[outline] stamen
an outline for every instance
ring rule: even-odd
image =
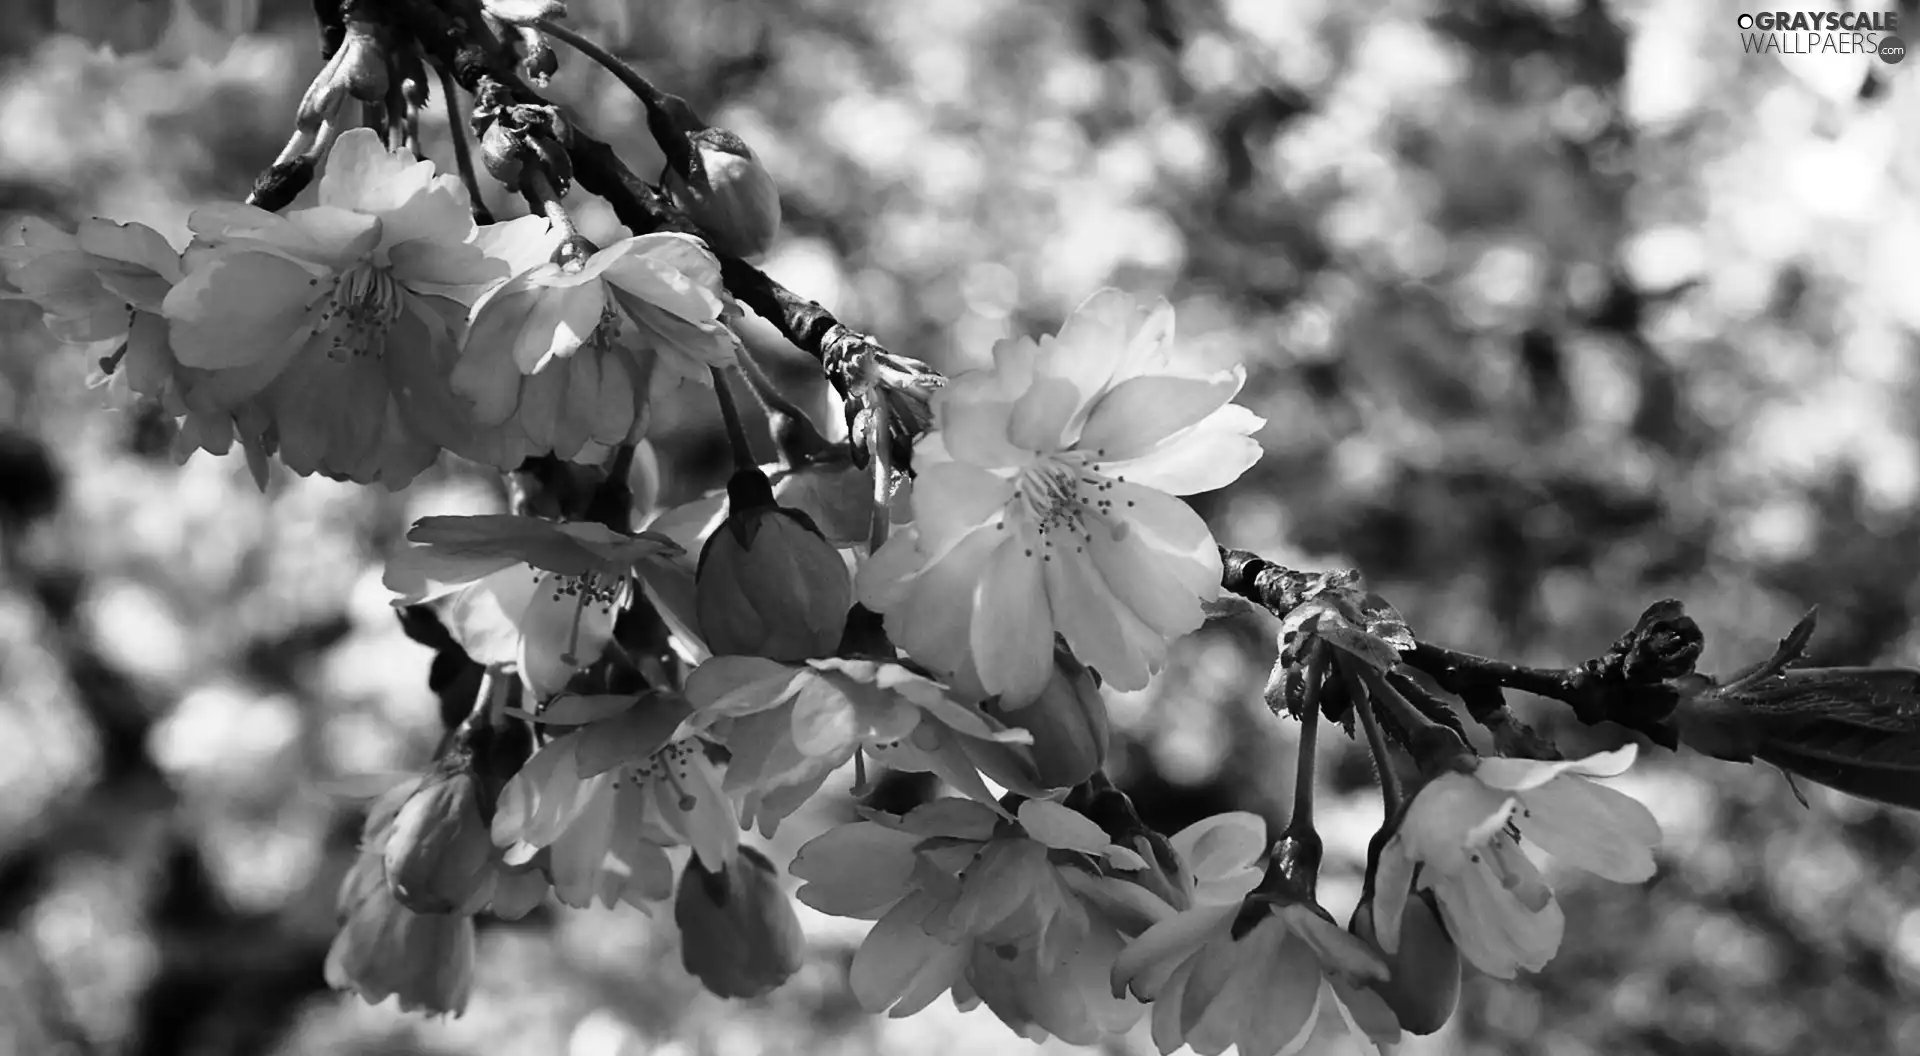
[[[384,337],[398,319],[403,309],[402,291],[388,270],[363,263],[334,276],[316,302],[324,304],[315,323],[315,337],[323,342],[326,356],[336,361],[381,354],[384,350]]]
[[[1100,523],[1115,542],[1126,538],[1132,527],[1127,521],[1114,517],[1116,501],[1105,497],[1118,483],[1093,469],[1095,463],[1078,452],[1070,452],[1037,458],[1020,472],[1008,502],[1003,508],[1002,529],[1006,517],[1022,517],[1034,526],[1043,553],[1038,555],[1042,561],[1050,561],[1056,538],[1064,545],[1072,545],[1076,553],[1085,553],[1085,545],[1092,541],[1091,521]],[[1025,555],[1036,556],[1031,548]]]
[[[580,626],[583,612],[590,592],[584,585],[576,581],[572,588],[577,599],[569,632],[568,645],[560,658],[567,664],[577,667],[581,664],[577,654]],[[564,585],[556,589],[563,595],[567,589]]]
[[[682,813],[691,812],[697,804],[697,799],[686,786],[687,776],[682,772],[684,755],[689,749],[676,745],[665,750],[670,755],[662,769],[662,776],[669,788],[678,795],[677,806]]]

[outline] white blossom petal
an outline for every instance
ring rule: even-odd
[[[1030,799],[1020,804],[1016,817],[1029,836],[1052,849],[1074,850],[1093,855],[1101,855],[1110,842],[1104,831],[1088,818],[1076,811],[1049,800]]]
[[[1520,795],[1525,813],[1516,820],[1522,835],[1559,860],[1615,882],[1636,883],[1648,880],[1656,871],[1651,849],[1659,845],[1661,836],[1657,820],[1643,804],[1623,793],[1576,776],[1562,776]]]
[[[977,588],[969,639],[980,677],[987,691],[1021,703],[1038,698],[1053,674],[1054,625],[1038,558],[1032,555],[1032,543],[1022,530],[995,548]]]
[[[1490,787],[1510,791],[1527,791],[1541,786],[1564,774],[1610,777],[1624,773],[1631,765],[1637,752],[1637,746],[1630,742],[1617,749],[1574,760],[1547,761],[1505,757],[1482,758],[1472,776]]]

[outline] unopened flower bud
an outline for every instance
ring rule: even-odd
[[[730,511],[726,520],[711,534],[701,553],[696,576],[696,611],[706,643],[718,655],[754,655],[788,662],[831,655],[841,638],[852,601],[852,581],[843,558],[804,512],[776,504],[767,476],[757,468],[737,472],[728,484]]]
[[[751,998],[766,994],[788,980],[802,965],[805,942],[800,923],[772,863],[751,847],[740,847],[732,862],[720,872],[710,872],[695,858],[690,859],[681,875],[675,900],[674,919],[682,934],[683,966],[712,992],[722,997]]]
[[[421,1010],[431,1014],[461,1014],[471,992],[475,947],[475,929],[471,916],[414,913],[398,902],[383,877],[380,857],[365,853],[350,872],[343,891],[345,919],[327,954],[324,977],[334,989],[354,991],[374,1005],[393,995],[403,1010]]]
[[[1380,952],[1391,972],[1387,982],[1370,984],[1392,1010],[1403,1030],[1420,1035],[1433,1034],[1449,1021],[1457,1002],[1460,985],[1460,958],[1456,947],[1443,926],[1428,895],[1418,893],[1408,899],[1402,917],[1398,950],[1391,954]],[[1379,950],[1373,919],[1373,901],[1369,896],[1356,907],[1348,931]]]
[[[465,760],[441,765],[401,807],[383,851],[386,873],[396,898],[408,908],[421,913],[453,913],[467,906],[480,892],[489,874],[489,859],[493,851],[488,821],[482,814],[479,779]]]
[[[504,124],[494,123],[486,127],[479,139],[480,153],[483,166],[494,179],[509,187],[517,187],[523,170],[520,142]]]
[[[751,259],[765,253],[777,235],[781,221],[781,206],[778,186],[752,149],[732,131],[708,126],[690,134],[689,139],[700,164],[691,182],[670,168],[664,184],[716,252]]]
[[[1110,728],[1106,706],[1091,672],[1061,644],[1056,641],[1054,673],[1038,699],[1015,707],[1001,701],[989,712],[1011,727],[1027,730],[1034,740],[1027,752],[1012,755],[1031,759],[1032,773],[1028,779],[1044,788],[1072,787],[1084,781],[1104,766],[1109,748]]]
[[[873,475],[854,467],[843,451],[837,461],[826,461],[801,467],[784,475],[774,487],[774,494],[780,502],[808,515],[825,538],[836,546],[849,547],[869,541],[873,515]]]

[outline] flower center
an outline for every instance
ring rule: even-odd
[[[590,571],[578,576],[554,575],[554,590],[557,598],[575,598],[575,606],[570,628],[568,646],[560,658],[566,663],[578,666],[580,662],[577,652],[581,622],[588,604],[595,606],[603,616],[611,615],[613,609],[625,600],[628,579],[623,575],[605,575]]]
[[[690,773],[693,753],[703,751],[697,741],[690,739],[672,743],[661,749],[645,762],[636,765],[632,768],[635,781],[642,784],[658,778],[675,794],[677,807],[683,813],[692,812],[699,800],[691,789]]]
[[[362,264],[338,273],[328,284],[316,326],[316,336],[322,339],[327,357],[336,361],[359,357],[380,355],[384,347],[384,337],[401,314],[402,294],[400,286],[388,270],[368,264]]]
[[[1037,457],[1019,472],[1007,512],[1032,523],[1037,529],[1040,541],[1038,553],[1030,550],[1027,554],[1051,561],[1054,547],[1071,547],[1073,552],[1083,552],[1096,523],[1116,542],[1126,538],[1132,526],[1115,515],[1117,500],[1108,496],[1120,480],[1094,470],[1092,460],[1077,451]]]

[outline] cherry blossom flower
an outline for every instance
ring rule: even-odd
[[[1277,851],[1264,883],[1244,900],[1199,901],[1158,921],[1137,936],[1112,963],[1111,982],[1116,993],[1127,991],[1152,1004],[1152,1037],[1162,1055],[1186,1045],[1204,1056],[1216,1056],[1231,1045],[1247,1056],[1299,1052],[1324,1018],[1344,1024],[1350,1034],[1371,1044],[1397,1041],[1400,1030],[1385,1002],[1363,984],[1387,979],[1388,967],[1371,946],[1340,928],[1314,899],[1312,871],[1302,871],[1300,858]]]
[[[770,836],[780,821],[815,793],[831,773],[864,751],[893,768],[935,773],[964,793],[987,804],[995,801],[961,746],[961,739],[1018,743],[1029,738],[954,700],[945,687],[894,662],[830,658],[789,665],[753,656],[721,656],[707,661],[689,676],[685,693],[696,710],[688,729],[698,732],[720,726],[731,754],[725,788],[745,797],[742,818]]]
[[[1617,882],[1642,882],[1655,872],[1652,849],[1660,843],[1660,829],[1650,812],[1635,799],[1588,779],[1617,776],[1630,766],[1637,750],[1632,744],[1577,760],[1548,762],[1509,758],[1480,759],[1465,772],[1445,771],[1424,785],[1409,803],[1394,833],[1382,847],[1374,880],[1373,922],[1380,948],[1391,955],[1399,948],[1403,912],[1414,891],[1432,891],[1449,934],[1468,961],[1490,976],[1512,978],[1518,968],[1538,972],[1557,952],[1565,922],[1554,894],[1518,843],[1523,837],[1564,862]]]
[[[1185,1045],[1206,1056],[1216,1056],[1232,1044],[1247,1056],[1270,1056],[1281,1051],[1297,1051],[1322,1016],[1341,1016],[1356,1036],[1383,1042],[1397,1040],[1399,1030],[1384,1002],[1360,983],[1386,978],[1387,969],[1370,947],[1340,928],[1316,903],[1305,901],[1269,907],[1243,933],[1235,934],[1243,912],[1242,903],[1200,905],[1160,922],[1135,939],[1114,962],[1112,984],[1152,1003],[1152,1035],[1158,1050],[1165,1055]]]
[[[679,551],[670,540],[647,532],[631,537],[592,523],[553,523],[526,516],[425,517],[407,535],[417,545],[401,550],[389,560],[384,583],[401,596],[396,605],[432,604],[469,657],[484,665],[513,665],[536,700],[559,692],[574,673],[597,659],[610,641],[617,616],[650,574],[673,575],[669,562]]]
[[[912,530],[899,532],[862,568],[857,589],[862,604],[886,615],[889,634],[912,656],[954,685],[1022,702],[1040,694],[1051,674],[1053,635],[1061,633],[1074,653],[1118,689],[1139,689],[1162,664],[1169,641],[1201,626],[1203,603],[1218,596],[1221,565],[1215,542],[1203,520],[1176,496],[1223,488],[1257,460],[1259,417],[1228,403],[1244,382],[1244,369],[1212,370],[1175,353],[1170,306],[1142,313],[1127,295],[1107,289],[1080,306],[1055,338],[1000,342],[992,369],[962,373],[933,395],[934,429],[915,446]]]
[[[363,848],[342,884],[338,905],[342,926],[329,949],[323,972],[330,987],[353,991],[374,1005],[393,995],[403,1010],[420,1009],[432,1014],[461,1014],[471,993],[476,934],[471,915],[417,913],[400,904],[387,880],[381,854],[403,805],[420,784],[414,779],[392,788],[375,803],[363,828]]]
[[[1011,822],[1000,811],[975,801],[949,798],[929,803],[898,819],[872,812],[868,820],[838,827],[802,847],[790,870],[804,881],[798,900],[825,913],[878,920],[854,958],[849,983],[863,1008],[897,1017],[912,1015],[949,990],[961,1008],[983,1001],[1015,1030],[1032,1039],[1051,1035],[1081,1045],[1129,1028],[1145,1009],[1108,991],[1103,974],[1122,940],[1077,894],[1066,874],[1095,868],[1098,862],[1137,859],[1081,814],[1048,800],[1027,800]]]
[[[181,254],[159,233],[144,225],[96,218],[82,221],[71,235],[35,218],[25,218],[0,245],[0,268],[19,294],[42,309],[46,327],[58,340],[87,347],[109,385],[155,402],[166,415],[183,421],[174,452],[182,460],[197,449],[226,455],[234,439],[234,414],[205,400],[187,401],[204,373],[181,365],[174,357],[161,305],[183,273]],[[256,474],[264,470],[264,452],[256,448],[248,453],[259,458]],[[259,417],[250,407],[240,413]]]
[[[722,787],[723,775],[698,738],[673,739],[673,733],[689,712],[679,697],[655,693],[639,698],[562,698],[540,714],[543,722],[577,727],[539,748],[502,790],[492,824],[493,842],[506,850],[508,863],[527,862],[542,850],[555,893],[563,903],[576,907],[623,902],[644,910],[673,894],[673,873],[663,848],[685,844],[710,872],[725,869],[739,847],[739,824],[731,801]]]
[[[487,286],[505,277],[505,267],[473,241],[475,230],[459,180],[402,151],[389,151],[375,131],[357,128],[340,135],[320,176],[317,206],[280,215],[241,204],[202,208],[193,214],[186,272],[162,301],[177,362],[198,371],[188,397],[230,409],[252,400],[263,413],[240,427],[295,471],[401,488],[433,461],[439,448],[459,441],[470,426],[446,381],[467,307]]]
[[[1183,912],[1205,906],[1236,905],[1258,885],[1264,873],[1256,864],[1266,851],[1266,824],[1259,816],[1246,812],[1228,812],[1200,820],[1164,840],[1166,854],[1137,854],[1138,863],[1110,853],[1108,865],[1095,871],[1065,874],[1068,883],[1126,936],[1132,937]]]
[[[353,991],[374,1005],[393,995],[402,1010],[421,1010],[435,1014],[461,1014],[470,995],[475,951],[475,926],[471,916],[415,913],[400,904],[384,880],[378,856],[362,856],[351,871],[342,899],[343,925],[328,951],[324,972],[328,984],[336,989]]]
[[[527,455],[549,453],[561,458],[588,460],[611,446],[639,438],[646,431],[649,383],[656,365],[675,376],[707,383],[711,366],[731,366],[739,343],[724,319],[736,310],[720,283],[719,262],[701,241],[690,236],[663,232],[625,238],[577,263],[548,260],[561,243],[553,232],[529,227],[516,235],[519,246],[503,255],[518,271],[478,301],[450,384],[471,403],[477,423],[500,432],[485,457],[499,465],[515,465]]]

